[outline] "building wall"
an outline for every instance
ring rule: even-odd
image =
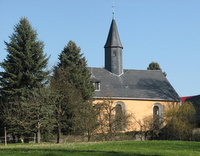
[[[104,100],[96,99],[94,102],[95,104],[104,102],[104,101],[108,100],[112,101],[113,107],[117,104],[124,104],[124,106],[123,106],[126,113],[132,116],[129,118],[130,122],[126,128],[126,131],[137,131],[141,130],[141,125],[144,125],[144,120],[145,118],[151,120],[153,119],[153,107],[155,106],[159,107],[159,113],[160,117],[163,117],[163,113],[171,107],[178,104],[178,102],[173,102],[167,101],[169,102],[163,101],[153,101],[135,100],[122,100],[120,99],[116,100],[112,100],[111,98],[109,99]]]

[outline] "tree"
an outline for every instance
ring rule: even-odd
[[[90,81],[90,72],[87,67],[87,64],[85,58],[80,52],[80,48],[76,46],[75,42],[69,40],[69,43],[65,46],[63,50],[59,56],[59,62],[54,69],[54,73],[52,78],[51,85],[56,92],[57,98],[56,106],[57,132],[57,143],[61,142],[60,141],[61,134],[72,134],[76,133],[82,134],[86,132],[86,127],[82,125],[87,121],[91,119],[85,118],[91,115],[83,115],[87,112],[88,114],[91,110],[91,99],[93,95],[94,90],[93,85]]]
[[[147,115],[149,116],[145,116],[142,120],[137,120],[134,116],[134,119],[136,122],[140,127],[140,132],[139,137],[142,141],[143,139],[144,137],[144,141],[145,140],[149,139],[146,137],[153,137],[151,136],[154,129],[153,124],[153,120],[152,115]]]
[[[87,141],[91,141],[90,140],[92,136],[92,135],[96,134],[96,131],[99,125],[98,117],[99,113],[98,109],[97,109],[92,105],[92,101],[88,101],[89,103],[84,104],[80,110],[81,111],[80,114],[82,115],[79,115],[80,119],[81,120],[77,120],[81,122],[77,122],[78,127],[80,132],[84,132],[87,138]]]
[[[125,131],[125,129],[129,123],[129,120],[131,116],[131,114],[129,114],[121,107],[120,106],[122,105],[116,104],[115,106],[115,101],[111,98],[107,97],[109,98],[103,99],[105,100],[96,104],[95,105],[96,109],[98,109],[99,114],[98,118],[99,122],[99,132],[104,136],[102,137],[106,140],[110,140],[114,139],[114,135],[118,132]]]
[[[8,54],[6,59],[0,64],[5,71],[0,73],[1,79],[0,83],[2,87],[1,92],[2,96],[7,95],[26,95],[26,91],[35,88],[41,87],[47,79],[49,72],[45,71],[48,63],[48,59],[43,53],[44,44],[37,39],[37,34],[35,30],[33,30],[27,18],[21,18],[19,23],[14,28],[14,33],[10,37],[10,43],[6,42],[5,43],[7,47]]]
[[[80,53],[81,49],[80,48],[76,46],[75,42],[71,41],[65,46],[63,50],[59,56],[59,62],[56,68],[67,68],[70,70],[69,73],[70,83],[73,83],[77,89],[78,89],[81,91],[81,95],[84,101],[88,101],[87,100],[92,98],[94,92],[94,88],[91,82],[90,81],[90,72],[87,67],[87,63],[85,59],[86,58],[82,56],[84,55]]]
[[[53,130],[53,126],[55,122],[54,114],[55,106],[53,102],[53,100],[54,100],[50,89],[48,88],[43,88],[39,89],[35,89],[34,94],[30,95],[23,103],[23,115],[26,116],[25,120],[20,121],[19,125],[23,126],[26,131],[32,132],[36,134],[36,142],[39,143],[40,143],[41,137],[41,133],[44,133],[49,131],[52,132]]]
[[[177,105],[165,112],[165,120],[167,124],[166,125],[162,132],[165,138],[170,139],[168,138],[172,139],[174,138],[182,140],[191,140],[192,138],[192,131],[195,127],[195,116],[196,112],[194,107],[192,103],[190,102],[186,102],[179,106]]]
[[[51,80],[51,89],[54,97],[53,99],[55,106],[56,130],[55,129],[57,136],[57,143],[60,143],[61,141],[61,135],[64,134],[70,134],[72,133],[74,128],[75,128],[73,124],[74,122],[75,117],[78,113],[79,105],[83,104],[82,103],[80,92],[80,91],[75,88],[74,84],[72,84],[70,83],[69,74],[69,70],[68,70],[65,68],[57,68],[56,71],[56,76],[54,75]]]
[[[148,67],[147,70],[161,70],[162,72],[162,69],[161,69],[159,64],[156,62],[151,62]],[[168,76],[167,75],[164,71],[163,74],[164,76]]]
[[[17,104],[22,108],[15,112],[11,109],[6,106],[8,105],[3,105],[4,114],[6,115],[7,119],[11,124],[12,125],[18,125],[16,126],[21,128],[21,132],[16,133],[15,129],[11,127],[8,132],[18,135],[18,140],[21,136],[22,133],[25,138],[28,135],[36,134],[36,143],[40,143],[41,136],[41,132],[53,130],[54,118],[54,106],[52,101],[53,101],[49,88],[42,88],[40,89],[36,89],[27,97],[22,100],[18,101],[16,99],[15,103]],[[15,131],[15,133],[12,132]]]
[[[23,111],[22,103],[24,99],[26,99],[35,88],[41,88],[46,84],[49,73],[46,69],[48,61],[46,54],[43,54],[43,50],[44,46],[43,42],[38,40],[37,36],[37,32],[32,28],[27,18],[21,18],[18,24],[14,26],[14,32],[10,37],[10,42],[5,42],[7,49],[8,54],[5,60],[0,64],[4,71],[0,73],[0,93],[2,100],[1,104],[5,104],[9,111],[12,111],[12,115],[22,119],[23,117],[18,115],[18,111]],[[6,120],[10,117],[5,116],[6,122],[11,127],[18,127],[15,124],[11,125],[11,122]],[[4,112],[7,110],[3,110]]]

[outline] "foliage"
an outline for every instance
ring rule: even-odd
[[[165,112],[165,120],[167,124],[163,130],[163,132],[162,132],[164,136],[163,136],[164,138],[173,139],[188,140],[192,140],[192,131],[195,127],[195,116],[196,112],[194,107],[192,103],[190,102],[186,102],[179,106],[177,105],[170,109]]]
[[[87,63],[85,59],[86,58],[82,56],[84,55],[80,53],[81,49],[78,47],[77,47],[75,42],[71,41],[65,46],[63,50],[59,56],[59,62],[55,70],[58,68],[61,68],[69,70],[69,82],[75,85],[75,89],[76,88],[81,91],[81,95],[84,101],[86,101],[92,98],[94,90],[93,86],[90,81],[90,72],[87,67]],[[56,70],[55,73],[56,75]]]
[[[145,140],[149,139],[147,138],[154,129],[152,116],[150,114],[149,116],[145,116],[142,120],[143,121],[137,120],[134,116],[134,119],[136,122],[140,127],[140,132],[139,137],[142,141],[143,139]]]
[[[80,91],[75,88],[74,84],[71,84],[70,81],[69,74],[69,70],[66,68],[57,68],[56,71],[56,76],[53,76],[51,80],[51,89],[53,94],[54,100],[53,100],[55,107],[56,130],[57,136],[57,143],[60,143],[61,133],[66,134],[70,134],[74,131],[74,127],[75,128],[73,124],[75,119],[75,115],[79,112],[77,112],[80,104],[82,104],[81,96],[80,95]]]
[[[161,70],[160,65],[156,62],[151,62],[148,67],[147,70]]]
[[[200,127],[200,95],[198,95],[196,96],[189,97],[184,101],[187,102],[192,102],[193,105],[196,111],[196,116],[195,117],[196,121],[195,122],[197,125],[197,127]]]
[[[44,46],[43,42],[39,41],[37,38],[37,34],[35,30],[31,26],[27,18],[21,18],[18,24],[14,26],[14,33],[9,37],[11,42],[5,42],[7,49],[8,54],[6,58],[0,65],[4,70],[4,72],[0,72],[0,83],[1,105],[1,115],[3,115],[4,123],[9,129],[11,131],[16,134],[21,134],[24,127],[18,123],[20,122],[25,122],[27,117],[24,113],[25,103],[26,99],[30,97],[31,94],[34,94],[34,89],[37,88],[37,89],[41,88],[46,84],[49,73],[46,69],[48,61],[45,54],[43,54],[43,50]],[[29,108],[29,103],[26,103],[26,108]]]
[[[72,155],[75,156],[79,155],[86,156],[100,156],[104,155],[109,156],[120,156],[143,155],[149,155],[172,156],[170,155],[183,156],[181,155],[187,156],[191,155],[196,156],[200,155],[200,142],[177,141],[118,141],[116,142],[100,142],[80,143],[54,144],[39,144],[41,145],[33,144],[9,144],[5,148],[4,144],[0,145],[0,155],[8,156],[7,155],[19,156],[23,155],[32,156],[38,155],[37,156],[49,155],[58,156]]]
[[[79,105],[78,112],[77,116],[76,114],[75,123],[76,131],[77,133],[85,136],[86,138],[87,136],[87,141],[90,141],[91,137],[96,134],[96,131],[99,125],[98,116],[100,111],[93,106],[93,101],[91,100],[92,101],[87,101],[85,102],[81,105]]]
[[[5,42],[7,48],[8,54],[6,58],[0,65],[6,71],[0,73],[1,78],[0,81],[1,91],[1,95],[6,97],[10,96],[10,98],[14,96],[26,96],[31,89],[36,88],[40,88],[44,84],[47,79],[49,72],[45,71],[48,63],[48,59],[43,53],[44,44],[37,39],[37,34],[35,30],[33,30],[29,22],[26,18],[21,18],[19,23],[14,28],[14,33],[9,37],[11,42]]]
[[[40,138],[41,131],[45,132],[51,130],[52,130],[53,126],[54,120],[53,114],[54,106],[52,103],[52,98],[50,93],[48,89],[47,88],[44,88],[40,89],[34,89],[34,94],[30,94],[28,98],[18,101],[20,100],[15,100],[15,106],[17,106],[15,110],[11,109],[7,106],[7,104],[3,105],[4,114],[6,117],[7,122],[9,122],[8,127],[9,128],[8,132],[14,135],[18,135],[18,139],[23,135],[25,136],[33,133],[37,134],[37,141],[39,144],[41,136]],[[17,130],[15,127],[11,127],[14,125],[19,128]]]
[[[148,67],[147,70],[161,70],[162,72],[162,69],[161,69],[159,64],[156,62],[151,62]],[[164,76],[168,76],[167,75],[164,71],[163,74]]]
[[[52,103],[51,89],[50,91],[49,88],[42,88],[40,89],[35,89],[34,94],[29,96],[22,104],[23,112],[24,120],[20,121],[18,124],[22,126],[27,131],[35,133],[36,135],[37,140],[35,141],[38,143],[40,143],[41,135],[41,133],[52,132],[53,130],[53,126],[55,121],[54,116],[54,110],[55,108],[54,103]]]
[[[96,104],[95,105],[96,109],[98,109],[99,114],[98,118],[99,124],[98,133],[101,133],[102,135],[102,139],[106,140],[110,140],[114,139],[115,134],[118,132],[124,131],[128,124],[129,124],[129,120],[131,116],[130,114],[121,108],[121,110],[119,111],[113,99],[108,97],[109,98],[104,99],[103,101]]]
[[[95,114],[93,111],[91,102],[90,102],[93,95],[94,89],[92,84],[90,81],[90,71],[88,70],[86,60],[80,52],[80,48],[76,46],[75,42],[69,40],[69,43],[65,46],[63,50],[59,56],[59,61],[58,65],[54,68],[54,72],[51,83],[51,86],[57,96],[56,104],[57,134],[57,141],[59,144],[60,140],[61,133],[65,134],[80,133],[85,134],[83,133],[92,134],[88,127],[92,128],[93,126],[88,126],[88,121],[90,121],[90,125],[92,124],[95,118],[95,117],[90,114]]]

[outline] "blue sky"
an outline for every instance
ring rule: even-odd
[[[167,72],[167,78],[180,96],[200,95],[200,74],[199,70],[200,66],[200,6],[200,0],[0,0],[0,61],[1,63],[7,54],[5,47],[4,41],[9,42],[9,37],[13,32],[13,28],[19,21],[20,17],[27,17],[33,28],[37,31],[39,40],[44,41],[45,45],[44,52],[51,56],[49,62],[49,70],[56,64],[60,53],[70,40],[73,40],[81,49],[88,62],[88,66],[93,67],[104,67],[104,46],[108,33],[112,18],[112,5],[115,4],[115,17],[123,48],[123,67],[126,69],[146,69],[152,61],[159,63],[163,71]],[[0,71],[4,71],[1,67]]]

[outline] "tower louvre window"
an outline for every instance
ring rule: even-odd
[[[113,53],[113,56],[117,56],[117,52],[115,50]]]

